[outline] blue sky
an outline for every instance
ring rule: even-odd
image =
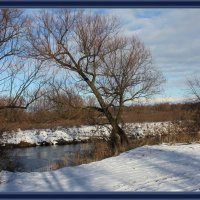
[[[162,71],[166,79],[166,83],[163,87],[163,92],[154,98],[154,101],[158,102],[171,101],[175,102],[184,100],[188,97],[186,90],[187,90],[186,79],[194,76],[200,74],[200,23],[199,25],[200,17],[200,9],[152,9],[148,8],[144,9],[112,9],[92,9],[91,12],[97,12],[103,15],[111,15],[115,16],[120,20],[122,27],[122,34],[127,36],[131,35],[135,35],[140,38],[151,51],[154,61],[155,66]]]

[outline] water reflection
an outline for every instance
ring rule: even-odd
[[[52,146],[43,146],[24,148],[2,149],[0,149],[0,170],[15,171],[23,172],[40,171],[46,171],[53,170],[66,166],[71,166],[75,165],[76,162],[74,161],[75,157],[73,156],[78,153],[80,154],[78,155],[90,156],[92,153],[94,149],[94,145],[87,143],[83,143],[85,144],[68,145]]]
[[[19,170],[23,168],[23,164],[24,163],[20,162],[20,160],[16,158],[16,159],[13,158],[8,151],[4,149],[0,149],[0,171],[3,170],[11,171],[15,171],[15,169],[19,169]]]

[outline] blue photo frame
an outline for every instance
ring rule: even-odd
[[[200,0],[187,1],[181,0],[128,0],[122,1],[124,0],[60,0],[56,1],[50,0],[40,0],[42,1],[34,0],[0,0],[0,7],[9,7],[32,8],[42,8],[65,7],[70,7],[93,8],[200,8]],[[95,192],[81,192],[73,193],[75,192],[59,193],[48,193],[44,192],[40,193],[6,193],[2,192],[4,193],[0,193],[0,199],[200,199],[200,193],[196,192],[195,193],[187,192],[125,192],[101,192],[103,193]]]

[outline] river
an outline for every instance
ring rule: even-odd
[[[42,146],[23,148],[0,149],[0,170],[5,170],[14,172],[18,172],[49,171],[68,166],[72,166],[76,165],[76,159],[78,154],[79,157],[84,156],[91,156],[94,149],[94,144],[86,143],[80,143],[82,144],[77,144],[49,146]]]

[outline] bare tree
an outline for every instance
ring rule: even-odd
[[[69,87],[66,77],[62,78],[64,79],[55,80],[53,77],[49,83],[48,91],[46,95],[50,104],[51,104],[51,109],[59,113],[66,118],[71,119],[72,119],[79,114],[84,107],[84,101],[82,97],[76,92],[76,88],[72,87]]]
[[[150,52],[147,50],[139,39],[134,37],[128,38],[120,36],[120,27],[118,22],[115,18],[111,17],[93,14],[89,14],[82,11],[74,10],[61,9],[57,10],[45,11],[37,17],[29,28],[28,40],[30,42],[28,47],[29,51],[29,56],[46,62],[46,64],[56,66],[65,69],[68,74],[70,70],[86,90],[92,92],[100,105],[92,107],[104,114],[112,126],[111,139],[114,151],[116,154],[121,145],[126,145],[128,142],[128,137],[119,125],[123,105],[128,102],[141,97],[147,97],[156,93],[162,80],[160,73],[153,67]],[[111,111],[112,107],[117,108],[117,116],[113,115]]]
[[[42,62],[30,61],[25,63],[23,62],[18,62],[19,63],[10,65],[4,73],[9,77],[4,83],[1,88],[2,88],[2,92],[1,94],[7,97],[6,100],[3,105],[0,105],[0,109],[27,109],[32,103],[43,95],[45,94],[41,92],[41,91],[45,84],[47,83],[48,79],[47,73],[44,72]]]
[[[6,100],[3,104],[0,105],[0,109],[26,109],[30,104],[41,96],[40,91],[45,82],[44,74],[41,73],[42,69],[42,62],[37,62],[32,60],[28,61],[21,56],[24,50],[23,46],[26,32],[25,26],[26,28],[28,21],[23,15],[24,14],[23,10],[18,9],[2,8],[0,11],[0,88],[1,96],[4,96]]]
[[[20,39],[24,33],[26,20],[25,19],[23,16],[23,11],[19,9],[15,9],[4,8],[0,9],[0,61],[1,61],[6,58],[17,54],[20,52],[20,47],[19,42],[20,44]]]
[[[189,90],[190,95],[194,96],[193,97],[193,101],[198,102],[200,102],[200,78],[198,77],[194,77],[192,78],[187,80],[187,83]]]
[[[23,17],[22,18],[23,11],[18,9],[10,9],[5,8],[1,9],[0,10],[0,73],[1,77],[0,78],[0,86],[1,86],[11,77],[6,73],[9,68],[14,57],[20,53],[20,47],[19,43],[24,31],[24,27],[25,21]]]
[[[200,122],[199,124],[200,118],[200,77],[196,76],[193,77],[187,80],[187,84],[190,97],[191,95],[191,100],[193,104],[193,106],[191,106],[193,119],[192,121],[190,120],[189,119],[189,123],[187,123],[187,125],[190,130],[191,131],[195,131],[195,132],[199,131],[200,127]]]

